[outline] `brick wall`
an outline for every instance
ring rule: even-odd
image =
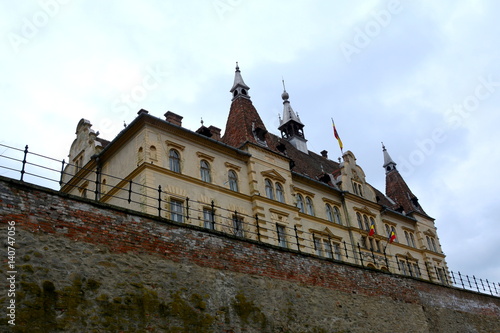
[[[376,331],[427,332],[488,331],[500,330],[500,298],[469,292],[306,255],[185,225],[172,223],[150,216],[66,195],[50,190],[0,177],[0,239],[6,239],[8,221],[16,221],[17,252],[16,325],[16,331],[99,330],[201,332],[269,332],[282,331],[297,332]],[[3,305],[0,328],[9,326]],[[6,290],[0,296],[1,304],[8,302]]]

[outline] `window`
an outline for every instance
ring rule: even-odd
[[[214,230],[215,228],[214,216],[212,210],[209,208],[203,208],[203,214],[204,226],[205,228]]]
[[[169,153],[169,167],[171,171],[175,172],[180,173],[180,156],[178,152],[176,150],[172,149],[171,149]]]
[[[278,245],[282,247],[287,247],[286,232],[285,226],[277,224],[277,226],[276,224],[277,229]]]
[[[352,185],[354,194],[361,196],[363,196],[362,187],[362,185],[361,184],[354,181],[352,181]]]
[[[339,260],[341,260],[342,259],[341,255],[340,244],[338,243],[333,243],[334,257],[334,259]]]
[[[267,198],[275,200],[274,199],[274,193],[273,186],[272,182],[268,179],[265,179],[265,189]]]
[[[339,208],[335,206],[333,207],[334,213],[334,222],[339,224],[342,225],[342,221],[341,219],[340,210],[338,209]]]
[[[437,252],[437,249],[435,241],[433,237],[426,236],[427,241],[428,245],[428,249],[432,251]]]
[[[297,194],[297,207],[299,208],[299,212],[304,213],[305,211],[304,204],[304,200],[301,194]]]
[[[176,201],[178,200],[171,199],[170,204],[170,212],[171,220],[178,222],[183,222],[183,203],[180,201]]]
[[[318,256],[323,256],[323,252],[321,243],[320,239],[316,237],[313,234],[313,237],[314,247]]]
[[[414,276],[420,278],[421,276],[420,270],[418,264],[419,263],[413,263],[413,268]]]
[[[366,231],[369,231],[370,226],[368,221],[368,217],[365,215],[363,215],[364,221],[364,226]]]
[[[314,216],[314,209],[313,205],[312,200],[310,197],[306,197],[306,202],[307,214]]]
[[[205,160],[201,160],[200,163],[200,168],[201,180],[205,181],[206,182],[211,182],[210,166],[209,163]]]
[[[235,214],[234,216],[233,214],[233,231],[234,235],[241,237],[244,237],[243,224],[242,220]]]
[[[330,258],[334,258],[333,257],[332,247],[330,241],[328,240],[323,239],[323,243],[326,256],[326,257]]]
[[[325,205],[326,213],[326,214],[328,221],[333,222],[334,222],[334,218],[332,208],[328,203]]]
[[[276,183],[275,185],[276,195],[276,200],[283,203],[285,202],[284,193],[282,185],[280,183]]]
[[[229,170],[228,173],[228,181],[230,190],[237,192],[238,192],[238,178],[236,172],[232,170]]]
[[[387,224],[385,224],[385,228],[386,230],[387,236],[390,242],[391,234],[393,231],[394,233],[394,241],[397,241],[397,236],[396,231],[394,226],[391,226]]]
[[[361,214],[357,212],[356,214],[357,218],[358,224],[359,229],[363,229],[363,225],[362,218]]]
[[[446,283],[447,281],[444,269],[443,268],[437,267],[435,266],[436,273],[438,280],[442,283]]]
[[[404,231],[405,236],[408,246],[415,247],[415,243],[414,236],[412,232]]]

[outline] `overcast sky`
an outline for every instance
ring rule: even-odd
[[[326,148],[335,161],[341,154],[332,133],[330,118],[334,119],[345,150],[353,151],[370,184],[385,192],[385,180],[381,142],[383,141],[406,181],[427,213],[435,218],[439,236],[450,269],[500,283],[500,208],[498,167],[500,163],[499,143],[500,103],[500,30],[498,22],[500,3],[496,1],[275,1],[251,0],[117,1],[48,0],[44,1],[0,1],[0,143],[22,148],[28,143],[32,151],[59,159],[66,158],[79,120],[88,118],[104,139],[111,139],[144,108],[159,118],[169,110],[184,116],[183,126],[196,131],[202,117],[205,124],[224,128],[229,109],[235,64],[237,60],[252,100],[269,131],[278,134],[278,114],[282,112],[282,76],[285,80],[292,107],[301,116],[309,149],[317,153]],[[0,169],[0,174],[17,178],[19,174]]]

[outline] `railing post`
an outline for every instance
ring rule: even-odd
[[[454,273],[455,272],[451,271],[450,270],[452,278],[454,286],[455,285],[457,284],[454,274]]]
[[[211,202],[211,217],[212,229],[216,230],[215,229],[215,208],[213,199]]]
[[[61,187],[63,183],[64,168],[65,164],[65,160],[63,158],[62,162],[61,173],[59,184]]]
[[[130,180],[129,183],[128,198],[128,202],[130,205],[131,201],[132,187],[132,180]]]
[[[260,228],[259,223],[258,214],[255,214],[255,218],[257,231],[258,240],[260,243],[261,239]]]
[[[160,184],[158,187],[158,214],[161,218],[161,199],[162,189]]]
[[[465,287],[461,274],[459,270],[458,273],[460,281],[461,284],[463,289],[465,289]]]
[[[100,167],[96,167],[96,172],[95,189],[95,201],[98,201],[99,199],[99,194],[100,176]]]
[[[390,271],[389,269],[389,265],[386,253],[386,251],[384,248],[384,257],[386,265],[388,270]]]
[[[357,243],[358,251],[360,258],[361,264],[364,268],[364,264],[363,257],[361,252],[361,248],[359,243]]]
[[[186,218],[188,221],[190,217],[189,214],[189,197],[186,197]]]
[[[466,275],[467,280],[470,288],[474,288],[472,286],[468,275]]]
[[[23,179],[25,172],[25,167],[27,160],[26,162],[28,151],[28,145],[26,145],[25,148],[24,153],[24,157],[22,163],[21,175],[20,180],[23,181]]]
[[[328,235],[328,239],[330,251],[330,255],[333,260],[334,258],[334,254],[332,244],[330,235]]]
[[[297,228],[297,227],[295,224],[294,226],[295,235],[296,239],[296,243],[298,251],[299,252],[301,252],[300,246],[298,233]]]
[[[473,279],[476,286],[476,288],[478,291],[479,292],[480,292],[476,279],[474,274],[473,276]]]
[[[349,258],[348,253],[346,242],[345,240],[343,241],[344,247],[346,258],[347,259]]]

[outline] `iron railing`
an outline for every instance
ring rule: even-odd
[[[1,149],[0,160],[0,168],[9,171],[7,177],[13,178],[10,173],[19,173],[19,180],[26,181],[27,176],[33,177],[29,182],[55,189],[65,186],[80,186],[63,182],[69,168],[74,168],[78,171],[69,178],[78,180],[75,184],[85,181],[95,185],[93,200],[101,201],[113,198],[124,202],[120,207],[135,204],[143,210],[148,208],[157,211],[157,218],[164,222],[176,222],[199,225],[205,228],[210,232],[214,231],[237,237],[254,240],[266,246],[276,246],[309,255],[314,255],[330,260],[360,265],[365,268],[380,268],[385,271],[427,281],[500,297],[500,284],[472,276],[465,275],[459,272],[447,271],[440,267],[432,266],[428,263],[406,257],[387,255],[386,250],[388,243],[383,244],[380,236],[375,244],[354,244],[344,241],[340,242],[327,235],[300,230],[295,226],[279,225],[280,230],[274,230],[265,226],[274,226],[274,223],[267,223],[257,215],[253,216],[216,205],[213,200],[208,203],[194,200],[171,193],[166,192],[162,186],[152,187],[126,179],[103,173],[100,168],[86,169],[67,162],[31,152],[27,146],[23,149],[0,144]],[[106,184],[102,182],[103,177],[115,180],[115,185]],[[359,233],[364,233],[367,231],[351,228]],[[110,194],[112,190],[122,195]],[[42,185],[38,180],[42,180]]]

